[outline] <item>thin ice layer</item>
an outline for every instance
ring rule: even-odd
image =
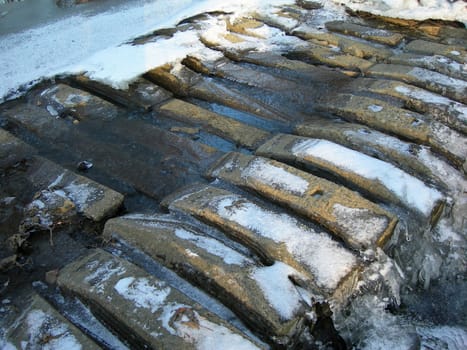
[[[300,157],[312,156],[333,164],[335,166],[354,173],[365,178],[378,181],[397,196],[403,203],[410,207],[413,207],[427,216],[429,216],[436,202],[442,199],[442,195],[436,190],[428,187],[421,181],[390,164],[347,148],[326,140],[315,139],[311,139],[297,143],[292,150],[295,156]]]
[[[241,197],[234,195],[220,198],[216,204],[216,208],[219,215],[226,220],[230,220],[278,243],[285,244],[290,252],[313,273],[319,286],[331,289],[336,288],[338,284],[353,268],[356,264],[356,257],[333,240],[327,234],[317,232],[300,224],[297,220],[285,214],[279,214],[262,208],[251,202],[241,202]]]

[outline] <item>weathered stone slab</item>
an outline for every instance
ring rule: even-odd
[[[338,47],[344,53],[363,59],[373,58],[377,60],[383,60],[392,55],[391,50],[381,46],[368,44],[360,41],[354,40],[344,36],[318,31],[314,29],[308,29],[305,27],[301,27],[294,31],[293,34],[303,39],[311,41],[318,44],[328,46],[333,45]]]
[[[12,327],[6,331],[6,336],[9,341],[12,348],[23,349],[88,349],[92,350],[101,348],[87,337],[77,328],[61,315],[48,303],[37,294],[33,294],[28,306],[17,319]],[[8,349],[7,345],[4,349]]]
[[[286,206],[320,224],[341,238],[352,247],[359,249],[383,245],[391,235],[397,221],[395,217],[378,206],[344,187],[279,162],[264,158],[245,155],[237,153],[229,153],[218,162],[208,173],[209,177],[222,179],[260,194],[273,201]]]
[[[30,158],[38,152],[35,149],[13,135],[4,129],[0,128],[0,169],[5,169],[12,166],[17,163],[24,159]]]
[[[226,29],[231,32],[243,35],[252,36],[252,37],[261,38],[261,36],[255,33],[253,30],[264,26],[264,23],[251,18],[242,17],[236,18],[230,17],[226,19]]]
[[[354,36],[367,40],[373,41],[378,43],[387,45],[394,46],[398,45],[405,37],[401,34],[381,29],[369,27],[354,23],[343,21],[330,21],[325,24],[327,29],[331,31]]]
[[[449,188],[454,183],[463,183],[457,179],[452,179],[458,172],[448,164],[430,152],[427,147],[403,141],[397,138],[377,131],[363,125],[314,117],[313,119],[296,126],[295,131],[299,135],[308,137],[324,139],[338,143],[366,154],[370,156],[378,158],[391,163],[425,181],[428,180],[444,189]]]
[[[257,128],[207,110],[192,104],[177,99],[173,99],[159,106],[158,110],[165,115],[191,124],[199,125],[203,125],[207,131],[211,132],[217,135],[228,139],[246,148],[254,148],[268,137],[270,133]]]
[[[212,61],[205,61],[193,56],[189,56],[183,60],[183,64],[184,64],[195,71],[201,73],[208,74],[238,82],[251,86],[271,91],[289,94],[291,90],[297,92],[304,89],[303,87],[292,81],[281,78],[249,68],[238,65],[227,59],[223,58]]]
[[[399,53],[399,54],[392,56],[387,59],[388,63],[418,67],[427,69],[458,79],[467,80],[467,69],[465,65],[457,62],[447,57],[439,55],[434,55],[428,56],[410,53]]]
[[[204,348],[215,346],[232,349],[257,349],[258,347],[228,325],[213,315],[209,313],[179,292],[127,261],[99,250],[94,250],[90,254],[60,270],[57,282],[60,288],[77,296],[90,306],[91,310],[107,325],[111,327],[119,336],[133,348],[143,348],[158,349],[162,348],[181,349]]]
[[[151,110],[152,106],[171,98],[171,94],[164,89],[153,84],[148,81],[141,78],[131,84],[127,90],[118,90],[97,81],[94,81],[83,75],[71,77],[72,81],[79,86],[97,95],[104,96],[109,100],[114,102],[127,108],[135,109],[147,111]]]
[[[255,20],[262,22],[272,27],[277,28],[281,30],[286,33],[290,33],[295,28],[299,25],[302,20],[302,17],[306,12],[298,7],[286,6],[279,7],[269,12],[263,12],[265,11],[257,12],[257,11],[250,14]]]
[[[313,64],[322,64],[330,66],[335,67],[362,72],[367,70],[375,64],[367,60],[350,55],[346,54],[343,54],[338,51],[324,47],[316,45],[305,51],[302,50],[296,51],[292,54],[299,57],[301,56],[308,60]]]
[[[446,126],[434,121],[431,121],[425,117],[417,113],[402,109],[382,101],[366,97],[347,94],[338,94],[324,103],[319,108],[336,114],[346,119],[364,124],[381,131],[399,135],[409,140],[428,145],[433,149],[449,158],[457,167],[461,167],[467,156],[467,151],[466,138]]]
[[[218,227],[227,235],[255,252],[263,261],[267,265],[280,261],[294,268],[302,274],[302,286],[326,297],[333,295],[338,298],[342,298],[349,286],[347,285],[358,270],[358,261],[352,253],[336,242],[326,233],[301,224],[294,218],[284,213],[279,213],[265,208],[241,196],[225,190],[209,186],[197,186],[182,191],[169,197],[163,201],[163,205],[167,206],[172,210],[180,210],[195,216],[205,222]],[[341,299],[335,302],[345,302]]]
[[[164,66],[152,70],[147,73],[148,78],[160,85],[165,87],[180,96],[189,96],[201,99],[210,102],[218,103],[268,119],[280,121],[287,121],[288,117],[282,113],[254,98],[234,89],[229,89],[211,79],[203,77],[184,66],[178,66],[175,72],[172,66]]]
[[[319,9],[323,7],[323,5],[320,1],[308,0],[297,0],[295,1],[297,5],[307,10],[312,10]]]
[[[387,78],[401,81],[418,86],[450,98],[463,103],[467,103],[467,82],[463,80],[455,79],[445,75],[422,68],[391,64],[376,64],[369,69],[366,73],[369,76]]]
[[[118,113],[118,107],[98,97],[81,90],[62,84],[57,85],[46,89],[37,96],[36,104],[44,107],[52,117],[65,117],[69,115],[78,120],[89,118],[112,119],[116,117]]]
[[[406,51],[428,55],[440,55],[448,57],[462,64],[467,63],[467,52],[464,47],[453,46],[451,45],[446,45],[429,41],[421,40],[413,40],[404,47]]]
[[[279,134],[266,142],[256,151],[257,155],[268,157],[291,164],[298,163],[325,171],[351,184],[363,192],[381,200],[403,206],[417,213],[434,225],[438,220],[445,202],[443,195],[438,191],[425,185],[422,181],[408,174],[391,164],[369,156],[327,140],[284,134]]]
[[[402,100],[408,108],[424,113],[428,114],[435,119],[467,135],[467,106],[458,102],[417,87],[397,81],[365,79],[360,78],[356,80],[352,87],[361,90],[367,90],[379,94],[392,96]]]
[[[290,279],[304,281],[302,287],[309,289],[310,285],[305,285],[306,276],[288,264],[278,261],[272,261],[270,266],[260,266],[253,259],[235,250],[216,239],[208,236],[191,226],[185,224],[169,216],[152,216],[131,215],[107,221],[104,235],[115,235],[142,250],[147,254],[217,298],[232,310],[248,325],[270,343],[292,344],[303,326],[306,307]],[[284,308],[277,307],[278,300],[271,300],[266,288],[274,286],[279,289],[289,291],[281,296],[291,303]],[[205,201],[220,199],[202,191],[206,196]],[[264,281],[255,277],[259,275],[264,276]],[[267,276],[274,271],[276,275]],[[274,244],[269,239],[269,246]],[[189,201],[188,196],[184,201]]]

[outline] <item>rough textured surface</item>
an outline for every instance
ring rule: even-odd
[[[343,239],[351,246],[360,249],[377,245],[383,245],[393,232],[397,219],[383,209],[361,197],[356,193],[323,179],[278,162],[259,157],[248,156],[232,152],[222,159],[208,172],[208,176],[225,180],[258,193],[274,201],[287,206],[311,219],[316,221]],[[353,224],[358,222],[363,225],[362,229],[351,228]],[[365,238],[359,235],[362,230],[366,232]],[[340,212],[340,207],[349,209]],[[363,228],[366,220],[369,226]],[[373,227],[373,221],[378,222]]]

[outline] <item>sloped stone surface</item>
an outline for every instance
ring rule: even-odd
[[[258,193],[273,201],[286,206],[303,215],[319,223],[338,236],[351,246],[357,249],[363,249],[377,245],[382,246],[392,234],[397,221],[395,217],[373,203],[366,200],[354,192],[323,179],[278,162],[264,158],[244,155],[237,153],[230,153],[223,158],[208,172],[208,176],[221,179]]]
[[[196,348],[205,348],[215,344],[224,348],[239,349],[257,349],[257,347],[238,332],[213,315],[207,312],[176,290],[127,261],[96,249],[83,258],[68,265],[61,270],[57,281],[60,288],[83,299],[85,303],[89,304],[94,313],[115,331],[125,341],[132,347],[157,349],[164,348],[191,349]]]

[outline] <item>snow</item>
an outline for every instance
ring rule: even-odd
[[[253,263],[252,260],[234,250],[218,241],[212,238],[195,234],[184,229],[177,228],[175,231],[176,236],[182,239],[187,240],[199,247],[207,251],[212,254],[217,256],[223,259],[225,263],[229,264],[238,265],[244,265],[248,264]]]
[[[416,209],[428,217],[437,201],[442,199],[442,195],[436,190],[428,187],[421,181],[408,174],[388,163],[347,148],[326,140],[314,139],[310,139],[297,142],[293,147],[292,151],[296,157],[305,158],[309,156],[317,158],[365,178],[371,180],[378,181],[401,200],[406,205]]]
[[[258,158],[249,164],[242,173],[242,178],[253,178],[264,183],[297,195],[304,195],[308,188],[308,182],[304,179],[268,162],[264,159]]]
[[[447,86],[451,87],[462,94],[467,87],[467,82],[462,80],[453,78],[443,74],[422,68],[414,67],[407,74],[420,80],[427,83],[433,84],[437,84],[441,86]]]
[[[223,218],[253,231],[259,235],[273,240],[280,244],[284,244],[291,255],[310,270],[316,280],[318,286],[330,289],[335,289],[340,281],[356,266],[357,262],[355,256],[330,238],[329,236],[302,225],[295,219],[288,215],[275,213],[260,207],[253,203],[247,202],[239,196],[233,195],[231,196],[223,196],[215,199],[215,206],[219,215]]]
[[[104,293],[104,286],[105,282],[115,275],[119,276],[126,272],[126,269],[122,266],[114,261],[107,261],[102,264],[98,267],[99,261],[95,261],[88,264],[87,268],[94,271],[85,278],[85,282],[90,283],[92,287],[98,294]]]
[[[379,105],[372,105],[374,104],[370,105],[369,104],[368,109],[371,111],[376,113],[382,111],[383,109],[383,107]]]
[[[82,212],[87,204],[92,201],[97,199],[100,193],[101,195],[103,191],[93,187],[88,184],[84,183],[80,184],[73,182],[63,188],[67,193],[67,197],[74,203],[80,212]]]
[[[181,20],[203,12],[218,10],[228,12],[247,13],[252,10],[267,9],[281,4],[294,3],[290,0],[257,1],[239,0],[232,3],[209,0],[198,1],[192,0],[160,0],[154,1],[139,0],[111,8],[107,11],[91,16],[83,14],[70,17],[17,33],[8,34],[0,38],[0,74],[3,78],[0,82],[0,101],[5,98],[14,98],[22,93],[17,89],[23,86],[31,86],[42,79],[65,73],[73,74],[84,72],[90,77],[119,88],[126,88],[130,82],[136,79],[138,75],[151,68],[183,57],[188,53],[198,51],[201,47],[194,31],[176,34],[173,38],[137,45],[123,44],[136,37],[150,33],[157,29],[171,27],[177,24]]]
[[[387,218],[382,216],[376,216],[367,209],[355,208],[346,207],[340,204],[333,204],[333,213],[339,226],[342,226],[351,237],[354,240],[362,244],[367,245],[376,241],[387,226],[388,222]]]
[[[29,312],[26,321],[28,328],[29,338],[26,344],[26,348],[35,348],[37,347],[46,350],[60,350],[64,349],[71,350],[81,350],[82,346],[70,331],[67,325],[63,323],[41,310],[37,309]],[[49,339],[44,345],[43,339]]]
[[[397,18],[421,20],[432,19],[455,20],[467,23],[467,15],[466,6],[464,1],[458,1],[452,2],[444,0],[362,0],[333,0],[336,2],[344,4],[354,10],[366,11],[378,15]]]
[[[127,278],[120,279],[115,285],[114,288],[123,298],[133,302],[138,307],[148,309],[153,313],[160,309],[171,292],[171,289],[163,282],[151,282],[146,278],[125,277]]]
[[[291,267],[281,262],[276,261],[272,266],[257,268],[251,273],[251,277],[258,283],[270,305],[276,310],[283,319],[288,320],[292,319],[303,304],[300,293],[292,283],[289,278],[290,275],[298,275],[297,271]]]
[[[195,348],[201,350],[219,349],[240,350],[251,350],[259,348],[243,337],[222,325],[211,322],[190,307],[182,304],[173,303],[165,306],[159,319],[162,323],[164,328],[171,334],[180,336],[188,342],[195,345]]]

